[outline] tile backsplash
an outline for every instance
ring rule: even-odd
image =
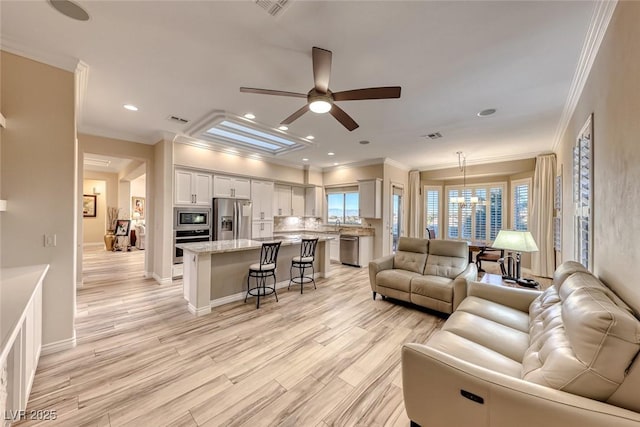
[[[274,217],[274,231],[286,231],[309,230],[318,230],[321,228],[322,224],[321,218],[301,217]]]

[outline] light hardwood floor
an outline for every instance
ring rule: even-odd
[[[268,297],[257,311],[253,300],[216,307],[210,315],[197,318],[188,313],[182,294],[182,281],[163,286],[143,277],[143,252],[117,253],[91,248],[85,251],[84,287],[78,291],[76,327],[78,344],[75,349],[41,357],[27,410],[57,410],[57,419],[40,425],[91,426],[217,426],[221,425],[348,426],[406,426],[410,423],[404,411],[401,386],[400,349],[403,342],[423,342],[444,322],[442,318],[417,309],[372,298],[366,270],[332,265],[333,278],[318,280],[317,290],[307,287],[301,296],[298,287],[278,292],[280,302]],[[37,425],[34,420],[19,425]],[[288,271],[277,274],[281,281]]]

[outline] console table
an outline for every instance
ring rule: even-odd
[[[514,281],[508,280],[503,279],[501,275],[495,274],[485,273],[479,282],[484,283],[496,285],[512,287],[531,290],[539,290],[540,286],[533,288],[520,285]]]

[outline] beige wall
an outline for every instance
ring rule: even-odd
[[[2,267],[48,263],[50,268],[43,287],[43,344],[47,344],[74,339],[75,283],[75,244],[78,213],[75,153],[76,149],[74,98],[74,77],[72,73],[2,51],[1,56],[1,94],[0,109],[7,119],[9,126],[2,134],[1,195],[9,200],[9,210],[2,213]],[[53,247],[43,247],[44,234],[56,235],[57,245]]]
[[[382,255],[386,255],[391,253],[391,248],[392,238],[391,234],[392,208],[391,200],[392,194],[392,184],[403,188],[402,206],[403,212],[401,230],[401,236],[408,236],[408,197],[409,193],[408,178],[409,171],[388,164],[384,164],[383,194],[383,225],[384,233],[381,240],[382,248]]]
[[[83,217],[82,221],[83,225],[83,243],[86,244],[104,243],[103,237],[106,231],[106,181],[89,179],[84,179],[83,186],[83,194],[88,195],[93,195],[93,189],[95,188],[99,189],[100,194],[96,195],[96,217]]]
[[[640,55],[637,47],[640,36],[640,2],[623,1],[618,3],[578,104],[557,152],[559,169],[563,175],[563,229],[562,260],[575,259],[573,251],[572,182],[572,159],[571,150],[577,136],[590,114],[594,113],[594,199],[593,204],[594,236],[593,271],[638,312],[640,308],[640,288],[635,267],[640,259],[640,247],[637,236],[640,229],[640,119],[640,88],[638,78],[640,74]]]
[[[301,169],[283,166],[257,159],[247,158],[228,153],[220,152],[181,143],[175,143],[173,146],[173,163],[177,166],[181,166],[229,174],[267,179],[275,181],[299,184],[304,184],[305,172],[302,168]]]
[[[173,145],[171,141],[161,140],[153,146],[154,152],[154,162],[156,166],[153,173],[155,182],[153,196],[155,209],[154,214],[155,220],[153,224],[154,238],[153,244],[155,248],[154,255],[154,266],[153,275],[160,283],[170,283],[172,275],[173,256],[173,189],[172,185],[173,179]],[[148,223],[147,230],[150,227]]]

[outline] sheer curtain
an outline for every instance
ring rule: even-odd
[[[409,209],[408,221],[409,227],[409,237],[423,237],[421,223],[421,209],[420,186],[420,171],[409,171],[409,204],[408,202]]]
[[[531,220],[531,232],[540,251],[531,253],[532,271],[534,275],[545,277],[552,277],[555,267],[555,256],[553,244],[554,181],[556,172],[556,154],[540,155],[536,159],[536,165],[534,174],[530,222]]]

